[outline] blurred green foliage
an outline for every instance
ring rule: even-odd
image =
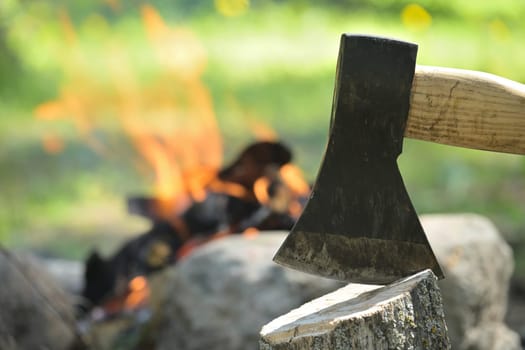
[[[133,67],[138,81],[145,84],[163,77],[140,15],[142,2],[113,0],[99,1],[3,0],[0,5],[0,242],[10,245],[35,247],[51,253],[74,257],[81,257],[94,241],[103,242],[104,249],[110,250],[124,237],[146,226],[143,222],[136,222],[124,213],[124,195],[151,191],[153,175],[116,122],[104,117],[107,112],[103,107],[90,137],[105,147],[102,152],[86,144],[71,120],[35,120],[33,111],[38,104],[58,98],[65,85],[81,74],[103,95],[111,86],[108,62],[122,58],[112,56],[116,47],[125,54],[125,63]],[[403,22],[402,13],[414,2],[402,0],[329,0],[321,3],[307,0],[277,1],[218,0],[214,1],[149,1],[169,25],[190,29],[208,52],[204,80],[212,96],[216,115],[224,137],[226,159],[230,159],[247,142],[253,139],[249,125],[254,119],[266,122],[290,145],[307,177],[313,181],[324,148],[332,99],[333,81],[340,32],[356,32],[389,36],[416,42],[420,45],[417,63],[482,70],[525,83],[525,4],[522,0],[478,1],[421,0],[416,2],[431,18],[424,26],[411,26]],[[407,140],[400,164],[408,188],[418,212],[478,212],[493,219],[510,242],[525,240],[525,161],[523,157],[482,152]],[[66,146],[61,153],[47,154],[42,147],[42,137],[50,133],[59,137]],[[236,16],[223,16],[218,5],[250,5]],[[516,250],[520,271],[525,275],[525,252]]]

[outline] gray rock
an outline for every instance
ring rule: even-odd
[[[336,350],[353,349],[385,350],[390,349],[449,349],[450,345],[447,334],[442,304],[436,277],[429,269],[419,273],[382,287],[350,284],[336,291],[305,304],[299,308],[274,320],[263,327],[261,333],[260,350],[291,350],[310,349],[315,350],[332,349]]]
[[[80,295],[82,291],[84,280],[84,262],[80,261],[46,258],[38,258],[38,262],[58,284],[64,290],[72,295]]]
[[[238,235],[213,242],[197,250],[184,261],[159,276],[161,288],[153,288],[162,291],[156,302],[159,307],[155,328],[161,331],[152,336],[159,345],[159,349],[245,349],[256,348],[260,327],[271,320],[312,299],[334,290],[342,284],[280,267],[272,262],[272,258],[286,234],[262,233],[253,240]],[[509,280],[513,267],[511,250],[495,228],[485,217],[466,215],[427,215],[422,217],[422,222],[432,246],[443,268],[446,278],[439,282],[442,295],[449,335],[453,349],[464,350],[520,349],[519,338],[502,323],[506,309]]]
[[[237,235],[212,242],[196,251],[164,276],[164,284],[165,302],[160,302],[162,318],[156,322],[161,326],[160,334],[156,336],[158,349],[177,349],[182,350],[205,349],[209,350],[218,349],[258,349],[259,331],[264,324],[295,307],[340,287],[341,283],[316,277],[281,267],[272,262],[272,257],[284,238],[285,234],[263,233],[254,238],[247,238]]]
[[[483,350],[520,349],[519,337],[504,325],[503,320],[506,312],[510,279],[513,269],[513,261],[511,248],[502,238],[495,226],[486,217],[470,214],[459,214],[455,215],[425,215],[420,218],[431,245],[444,271],[445,279],[439,282],[442,294],[449,334],[453,349]],[[500,346],[500,341],[504,341],[505,346]]]
[[[0,247],[0,278],[2,285],[0,289],[0,349],[12,350],[19,349],[51,349],[55,350],[68,349],[77,340],[75,332],[74,309],[66,294],[44,270],[29,258],[15,255]]]
[[[500,322],[484,322],[484,323],[467,331],[462,343],[458,348],[461,349],[491,349],[498,350],[502,349],[507,350],[518,350],[522,349],[519,335]]]

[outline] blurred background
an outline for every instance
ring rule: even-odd
[[[48,0],[2,0],[0,6],[0,244],[13,248],[28,249],[50,256],[83,259],[92,246],[110,254],[122,241],[146,229],[149,223],[126,212],[126,196],[138,194],[151,195],[176,192],[181,169],[197,161],[215,167],[228,162],[250,141],[276,138],[288,145],[308,181],[313,181],[326,143],[340,33],[351,32],[389,36],[419,44],[418,63],[485,71],[525,83],[525,2],[521,0],[478,1],[423,0],[415,2],[396,0],[263,1],[259,0],[160,1],[82,0],[71,2]],[[401,172],[418,213],[476,212],[492,219],[514,249],[517,276],[525,279],[525,156],[490,153],[407,140],[400,161]]]

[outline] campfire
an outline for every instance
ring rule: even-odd
[[[126,243],[109,259],[102,258],[97,252],[93,252],[86,262],[86,283],[83,295],[87,302],[83,309],[88,310],[95,306],[101,307],[108,316],[124,310],[142,307],[147,296],[147,276],[181,260],[202,244],[233,234],[241,234],[249,238],[261,232],[273,230],[286,230],[291,228],[307,199],[310,187],[301,176],[300,170],[291,164],[291,153],[283,144],[275,142],[257,142],[247,147],[232,164],[220,170],[199,192],[203,196],[193,197],[183,205],[174,200],[152,197],[132,197],[128,199],[129,213],[141,215],[151,220],[151,229]]]
[[[111,146],[95,134],[100,125],[114,124],[129,140],[138,154],[137,164],[152,182],[151,195],[134,196],[127,199],[129,213],[143,216],[151,221],[151,229],[124,243],[109,259],[93,251],[86,261],[85,282],[80,309],[84,315],[105,318],[142,308],[147,304],[149,295],[148,276],[180,261],[202,244],[233,234],[242,234],[248,239],[267,230],[290,229],[303,208],[310,190],[300,171],[293,163],[290,149],[280,142],[269,127],[260,122],[249,122],[256,140],[249,145],[229,164],[224,165],[223,143],[210,94],[202,79],[207,60],[205,50],[196,36],[188,28],[168,26],[153,6],[144,5],[141,12],[144,29],[159,74],[145,82],[134,70],[126,51],[117,40],[107,40],[107,57],[102,61],[107,73],[99,80],[90,76],[91,63],[78,44],[74,26],[65,11],[60,16],[66,50],[64,61],[66,79],[57,98],[39,105],[35,110],[36,118],[51,123],[71,121],[86,144],[103,158],[111,153]],[[67,145],[54,135],[45,135],[42,140],[44,150],[51,154],[61,153]]]

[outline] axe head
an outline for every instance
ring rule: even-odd
[[[413,44],[384,38],[348,35],[344,34],[341,39],[328,141],[322,164],[308,202],[301,216],[274,257],[274,261],[288,267],[329,278],[360,283],[385,284],[430,267],[440,279],[443,274],[429,244],[406,190],[397,165],[397,158],[402,150],[403,137],[409,108],[410,91],[415,69],[417,46]]]

